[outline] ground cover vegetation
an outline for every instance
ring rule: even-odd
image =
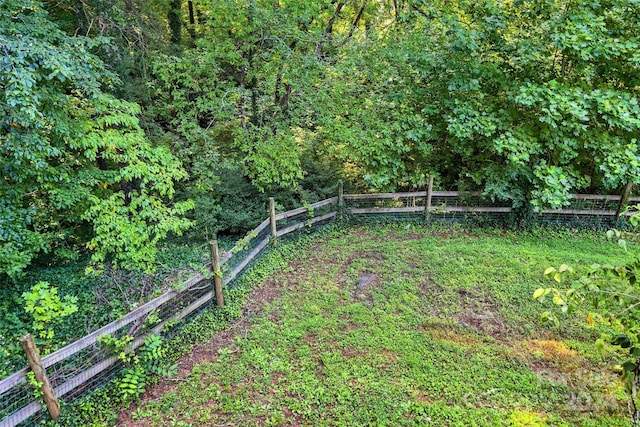
[[[629,256],[617,245],[590,233],[562,232],[541,240],[538,233],[401,225],[341,229],[297,245],[288,258],[277,257],[280,267],[256,283],[264,293],[275,294],[260,311],[246,309],[244,321],[221,339],[201,347],[209,348],[205,357],[173,381],[167,381],[126,412],[117,421],[123,425],[483,425],[581,425],[586,426],[629,425],[626,394],[617,372],[624,355],[605,342],[601,353],[593,352],[594,341],[606,326],[591,324],[567,315],[559,328],[540,318],[541,305],[531,297],[535,289],[549,283],[541,272],[558,258],[579,265],[610,261],[624,261]]]
[[[537,289],[533,296],[543,301],[547,296],[552,296],[553,303],[561,308],[563,313],[570,313],[581,307],[587,307],[589,311],[586,319],[589,324],[602,324],[608,327],[595,342],[597,349],[602,350],[606,341],[623,350],[626,356],[622,366],[622,377],[626,390],[630,397],[629,408],[633,425],[640,426],[640,406],[638,400],[638,388],[640,384],[640,345],[637,308],[640,304],[640,297],[637,290],[637,279],[640,274],[640,255],[636,250],[631,259],[623,263],[592,264],[586,273],[578,274],[569,264],[563,264],[557,269],[549,266],[544,274],[561,284],[569,276],[572,280],[566,289],[551,287]],[[637,232],[621,232],[617,230],[609,230],[607,234],[609,238],[615,238],[622,247],[626,248],[628,241],[637,242],[640,236]],[[550,312],[544,312],[542,316],[559,324],[558,316]],[[636,213],[630,219],[636,230],[640,220],[640,213]]]
[[[185,371],[197,361],[207,356],[213,343],[222,337],[229,336],[233,330],[244,327],[243,319],[248,314],[259,312],[265,302],[273,299],[268,289],[260,288],[260,284],[278,271],[287,268],[288,262],[299,255],[299,251],[313,236],[296,240],[296,244],[280,245],[269,252],[267,257],[259,260],[235,282],[235,286],[225,291],[225,306],[202,311],[195,319],[174,329],[173,333],[163,338],[152,335],[154,342],[161,343],[156,349],[156,355],[136,363],[135,358],[144,359],[149,354],[146,343],[140,351],[134,353],[119,344],[117,340],[108,339],[106,344],[114,344],[114,351],[123,352],[124,369],[111,380],[104,380],[95,391],[71,402],[61,402],[62,407],[61,416],[57,422],[47,417],[39,421],[39,425],[52,426],[64,425],[71,427],[118,425],[123,424],[118,419],[119,412],[140,398],[141,393],[154,384],[163,376],[156,373],[174,375],[177,369]],[[325,229],[325,236],[333,235],[334,229]]]
[[[0,308],[3,314],[0,324],[0,377],[5,377],[25,366],[27,362],[18,339],[27,332],[32,333],[42,355],[50,353],[117,319],[172,287],[179,287],[183,281],[195,273],[206,261],[208,248],[174,243],[170,245],[160,245],[157,257],[158,267],[153,275],[110,268],[99,276],[87,276],[84,271],[90,260],[84,259],[65,265],[41,267],[27,273],[19,283],[6,285],[0,288]],[[64,302],[72,300],[75,311],[70,312],[69,306]],[[29,306],[40,308],[39,313],[28,312]],[[66,308],[67,315],[62,315]]]

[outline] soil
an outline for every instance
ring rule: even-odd
[[[460,325],[465,327],[469,327],[483,333],[491,336],[498,341],[506,341],[515,334],[509,329],[503,320],[496,303],[494,303],[490,297],[481,293],[460,289],[455,291],[460,297],[460,305],[463,309],[458,315],[454,316]]]
[[[270,278],[259,287],[253,290],[246,296],[243,311],[243,316],[234,321],[208,341],[196,345],[191,352],[178,360],[178,373],[175,377],[161,379],[158,383],[148,388],[146,392],[140,397],[140,402],[120,411],[117,425],[126,427],[147,426],[146,420],[133,420],[132,415],[138,407],[143,406],[146,402],[155,400],[172,391],[182,382],[187,381],[186,378],[197,364],[210,362],[219,356],[218,350],[227,348],[232,351],[236,350],[235,338],[246,334],[254,325],[255,315],[263,312],[266,306],[280,298],[284,292],[295,292],[298,287],[298,281],[302,275],[302,264],[308,265],[309,259],[301,260],[295,259],[289,262],[285,280],[277,275]],[[322,253],[321,247],[327,243],[324,239],[312,245],[314,246],[309,252],[313,258]],[[270,316],[276,316],[275,312]],[[312,265],[315,260],[311,260]]]
[[[240,335],[245,335],[254,325],[253,321],[255,314],[261,313],[266,306],[280,297],[284,288],[282,281],[273,278],[265,282],[262,286],[251,291],[247,297],[242,317],[234,321],[226,328],[215,335],[211,340],[196,345],[190,353],[177,360],[178,373],[175,377],[161,379],[158,383],[150,387],[141,397],[140,402],[120,411],[117,425],[128,427],[147,425],[144,420],[137,421],[132,419],[131,415],[138,407],[149,401],[156,400],[175,389],[180,382],[187,381],[185,379],[197,364],[210,362],[219,356],[218,350],[228,348],[234,351],[234,338]]]

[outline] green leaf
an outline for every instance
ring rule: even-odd
[[[533,299],[537,299],[544,295],[545,293],[545,289],[543,288],[538,288],[533,294]]]
[[[629,337],[625,334],[618,334],[612,339],[611,343],[614,345],[620,346],[622,348],[629,348],[631,345],[631,341]]]
[[[561,305],[566,303],[565,302],[561,295],[557,293],[553,295],[553,303],[557,305]]]
[[[627,244],[626,240],[622,239],[619,239],[618,241],[618,245],[624,249],[626,252],[627,248]]]

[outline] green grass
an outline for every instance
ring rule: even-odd
[[[307,244],[287,267],[264,282],[262,286],[282,286],[282,296],[252,319],[252,327],[220,349],[216,359],[198,364],[181,383],[161,397],[138,405],[131,417],[148,425],[249,425],[502,426],[628,426],[624,392],[611,370],[617,360],[614,352],[605,357],[595,354],[592,343],[598,333],[578,319],[567,319],[559,329],[542,323],[539,314],[546,308],[531,299],[534,289],[548,284],[542,274],[546,267],[566,262],[578,267],[606,261],[619,261],[626,256],[620,248],[592,235],[565,233],[548,236],[538,233],[519,235],[497,231],[470,233],[456,229],[439,230],[400,226],[353,229]],[[372,282],[358,289],[358,281],[367,274]]]

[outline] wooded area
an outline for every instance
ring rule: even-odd
[[[246,0],[69,1],[5,0],[0,6],[1,165],[0,270],[4,277],[18,278],[30,264],[71,261],[88,251],[98,272],[108,265],[147,271],[155,269],[156,245],[166,237],[186,232],[202,240],[229,233],[244,233],[257,225],[272,193],[281,209],[291,209],[333,195],[335,180],[343,179],[350,190],[411,191],[425,188],[431,175],[440,189],[478,191],[521,212],[563,207],[572,192],[621,194],[625,184],[640,182],[640,159],[637,136],[640,125],[638,54],[639,6],[631,1],[425,2],[421,0],[286,1]]]

